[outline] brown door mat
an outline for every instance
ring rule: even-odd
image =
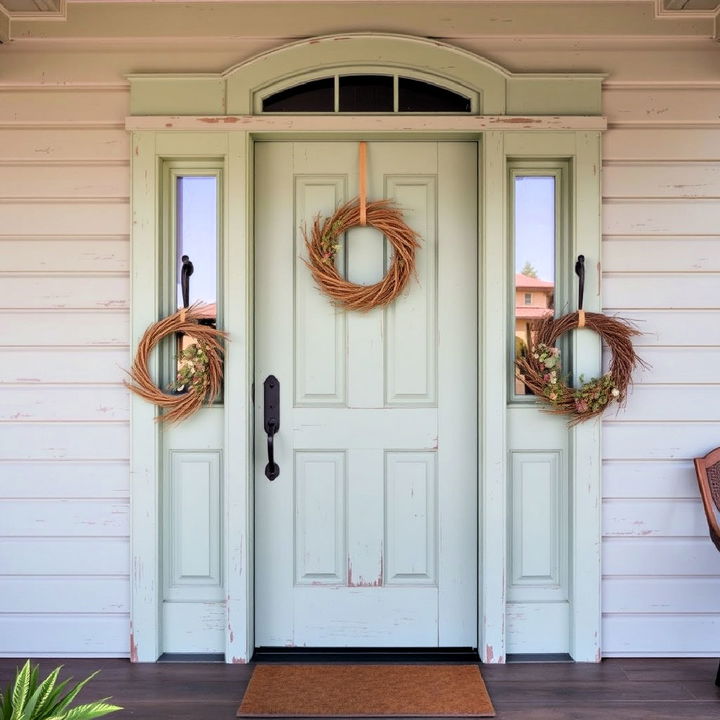
[[[237,715],[241,717],[455,717],[493,717],[495,712],[477,665],[395,665],[299,664],[291,665],[270,664],[256,666]]]

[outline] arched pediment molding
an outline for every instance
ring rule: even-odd
[[[330,35],[298,42],[270,51],[228,70],[224,75],[227,86],[227,113],[241,115],[252,114],[257,107],[256,96],[297,84],[310,76],[323,77],[339,72],[373,72],[390,71],[423,79],[445,87],[463,88],[468,94],[478,95],[477,114],[505,114],[506,81],[510,76],[504,69],[480,57],[463,50],[438,42],[410,36],[369,34]]]
[[[396,74],[423,80],[470,96],[475,115],[601,115],[601,84],[604,76],[599,74],[515,74],[476,54],[435,40],[403,35],[371,33],[350,33],[307,39],[273,49],[242,62],[219,74],[163,74],[131,75],[131,115],[179,115],[248,116],[260,113],[262,97],[309,80],[339,74],[365,73]]]

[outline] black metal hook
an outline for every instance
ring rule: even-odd
[[[583,302],[585,278],[585,255],[579,255],[575,264],[575,272],[579,278],[578,308],[578,310],[583,310]]]
[[[194,273],[194,265],[190,260],[188,255],[183,255],[181,259],[182,260],[181,279],[181,289],[184,309],[189,307],[189,292],[190,284],[189,277]]]

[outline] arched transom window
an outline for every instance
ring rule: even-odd
[[[262,100],[262,112],[267,113],[469,113],[473,110],[471,98],[453,90],[415,78],[389,74],[349,74],[324,77],[296,84],[265,96]]]

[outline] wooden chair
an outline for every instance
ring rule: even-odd
[[[694,459],[695,468],[701,496],[709,528],[709,534],[716,547],[720,552],[720,525],[717,514],[720,510],[720,448],[716,448],[704,457]],[[716,685],[720,686],[720,667],[719,665],[716,680]]]

